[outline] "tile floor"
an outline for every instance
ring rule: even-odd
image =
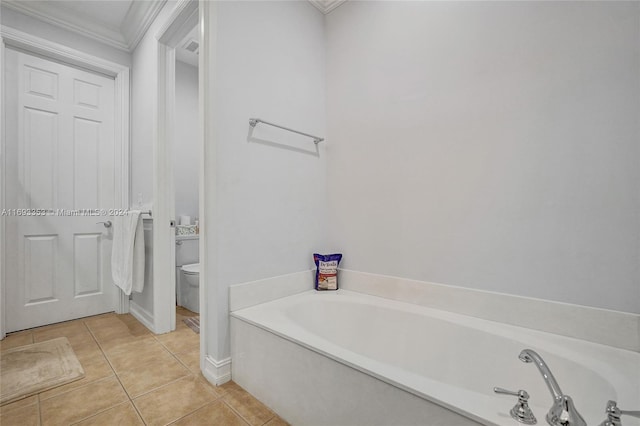
[[[85,378],[0,407],[0,422],[1,426],[62,425],[168,425],[280,426],[288,424],[235,383],[230,382],[218,387],[210,385],[199,371],[199,336],[183,323],[182,318],[196,314],[179,307],[176,316],[177,327],[174,332],[156,336],[130,315],[105,314],[10,334],[0,342],[0,350],[64,336],[68,338],[85,371]]]

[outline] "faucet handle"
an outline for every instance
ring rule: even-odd
[[[511,417],[524,424],[531,425],[536,424],[537,420],[534,415],[528,404],[529,394],[524,390],[512,391],[497,387],[494,387],[494,392],[500,394],[505,394],[519,397],[518,401],[514,407],[510,411]]]
[[[628,415],[636,417],[640,417],[640,411],[636,411],[620,410],[617,406],[617,401],[609,400],[607,404],[606,409],[607,419],[602,422],[599,426],[622,426],[621,419],[621,415]]]

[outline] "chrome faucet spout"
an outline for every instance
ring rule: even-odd
[[[531,349],[523,349],[519,356],[520,360],[527,363],[535,363],[540,372],[552,395],[553,399],[553,404],[546,416],[547,423],[552,426],[587,426],[584,420],[577,410],[570,396],[563,394],[555,378],[541,356]]]
[[[562,398],[563,394],[555,378],[547,365],[540,355],[530,349],[525,349],[520,352],[519,359],[522,361],[528,363],[535,363],[550,391],[554,400],[558,400]]]

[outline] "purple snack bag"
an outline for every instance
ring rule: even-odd
[[[342,256],[340,253],[336,254],[323,255],[315,253],[313,255],[316,266],[315,285],[315,289],[320,291],[329,290],[338,290],[337,273],[337,269]]]

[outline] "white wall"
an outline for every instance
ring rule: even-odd
[[[640,4],[636,2],[378,2],[349,1],[327,16],[327,86],[329,230],[333,248],[344,252],[343,268],[598,307],[640,313],[640,43]]]
[[[207,212],[208,245],[212,248],[207,259],[201,260],[217,266],[211,281],[200,284],[209,286],[208,353],[219,361],[229,356],[228,285],[311,269],[313,250],[322,250],[326,231],[326,153],[324,145],[320,143],[318,155],[311,139],[261,125],[255,128],[250,139],[249,117],[257,117],[314,134],[325,135],[324,16],[308,2],[217,2],[217,34],[216,68],[209,77],[215,88],[216,164],[206,164],[207,170],[214,166],[216,183],[214,192],[206,196],[216,200],[216,208]]]
[[[175,213],[177,218],[181,215],[191,216],[192,223],[198,215],[198,181],[199,161],[198,140],[199,136],[198,107],[198,69],[185,63],[176,61],[176,77],[175,99],[176,107],[175,144],[173,148],[175,195]]]
[[[131,66],[131,55],[126,52],[82,36],[74,32],[69,31],[53,25],[48,24],[16,11],[3,6],[0,11],[0,20],[1,24],[36,36],[90,54],[122,65]]]

